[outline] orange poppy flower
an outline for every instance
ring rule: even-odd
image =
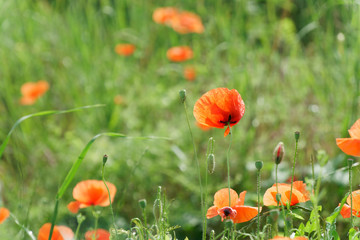
[[[165,7],[163,8],[158,8],[153,12],[153,16],[152,17],[155,23],[162,24],[171,25],[171,22],[174,17],[179,13],[178,9],[173,7]]]
[[[301,236],[302,237],[297,237],[293,238],[287,237],[276,236],[273,238],[269,240],[276,240],[274,239],[279,240],[308,240],[308,238]]]
[[[191,48],[187,46],[177,46],[169,49],[168,48],[167,54],[167,58],[172,61],[176,62],[180,62],[188,60],[192,58],[193,58],[193,52]]]
[[[214,206],[210,207],[207,212],[206,217],[209,219],[219,215],[221,216],[222,221],[227,218],[232,219],[234,223],[240,223],[248,221],[254,218],[258,213],[258,208],[254,207],[244,206],[244,202],[246,193],[246,191],[241,192],[238,198],[236,191],[230,188],[230,205],[229,202],[229,188],[223,188],[215,193],[214,198]]]
[[[1,207],[0,210],[0,224],[4,222],[10,215],[10,211],[6,208],[5,207]]]
[[[37,82],[28,82],[22,85],[21,88],[22,97],[20,100],[20,104],[25,105],[31,105],[35,103],[37,99],[41,97],[49,88],[49,84],[48,82],[44,80],[41,80]]]
[[[184,68],[184,76],[186,80],[190,81],[194,81],[196,77],[196,73],[195,68],[191,66],[188,66]]]
[[[352,192],[353,207],[352,215],[358,217],[360,217],[360,190],[357,190]],[[348,203],[346,204],[344,204],[340,212],[340,213],[343,217],[344,218],[350,218],[351,214],[351,196],[349,195],[346,202]]]
[[[201,130],[206,131],[210,129],[212,128],[206,125],[204,125],[198,122],[196,122],[196,124]]]
[[[110,236],[110,233],[107,231],[103,229],[97,229],[96,234],[96,236],[95,240],[109,240]],[[93,231],[87,231],[85,234],[85,240],[94,240],[94,238],[93,238],[95,235],[95,230],[91,230]]]
[[[109,206],[110,204],[108,193],[105,184],[100,180],[87,180],[79,182],[74,188],[73,191],[73,196],[76,201],[69,203],[67,207],[71,212],[76,213],[78,212],[79,208],[85,208],[91,206],[103,206],[101,207]],[[111,202],[113,202],[116,192],[116,187],[112,183],[106,182],[109,189],[111,198]]]
[[[133,54],[136,49],[136,47],[132,44],[117,44],[115,47],[115,52],[120,55],[123,56],[129,56]]]
[[[360,155],[360,119],[358,119],[348,131],[350,135],[351,138],[337,138],[336,141],[337,146],[345,153],[348,155],[359,157]]]
[[[53,233],[51,239],[52,240],[71,240],[74,238],[74,234],[72,230],[68,227],[64,226],[54,226]],[[38,236],[37,240],[48,240],[50,232],[51,227],[51,223],[46,223],[40,228]]]
[[[204,27],[202,23],[201,18],[197,15],[193,13],[185,11],[183,11],[176,15],[171,20],[171,25],[174,30],[175,31],[181,34],[194,33],[203,33],[204,31]]]
[[[217,88],[211,90],[206,93],[196,102],[194,107],[193,114],[195,118],[200,124],[211,127],[219,128],[223,128],[229,125],[230,123],[230,127],[238,123],[244,114],[245,110],[245,105],[242,99],[240,94],[234,89],[230,90],[226,88]],[[228,126],[223,136],[228,136],[230,129]]]
[[[306,189],[306,184],[301,181],[294,181],[293,184],[292,194],[290,206],[296,205],[296,204],[310,200],[310,194]],[[267,190],[264,195],[263,200],[265,206],[277,206],[276,196],[277,192],[276,184],[274,184],[271,188],[267,189]],[[282,183],[278,183],[278,190],[281,195],[281,205],[285,205],[290,201],[291,184]]]

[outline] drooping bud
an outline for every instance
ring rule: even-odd
[[[109,156],[105,154],[103,157],[103,165],[105,165],[107,161],[108,157]]]
[[[182,90],[180,90],[179,93],[180,99],[182,103],[184,103],[186,99],[186,90],[184,89]]]
[[[295,140],[298,141],[300,137],[300,133],[301,132],[297,131],[295,133]]]
[[[285,155],[285,150],[283,142],[279,142],[277,146],[275,148],[273,154],[273,158],[276,164],[280,164],[283,159]]]
[[[261,161],[257,161],[256,160],[255,165],[258,170],[261,170],[263,166],[263,162]]]
[[[147,203],[146,199],[140,199],[138,202],[141,208],[144,209],[146,208],[147,204]]]
[[[214,173],[215,169],[215,155],[213,154],[209,154],[208,157],[207,162],[208,160],[208,171],[210,174]]]

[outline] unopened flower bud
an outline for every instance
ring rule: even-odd
[[[144,209],[146,208],[147,204],[147,203],[146,199],[140,199],[138,202],[141,208]]]
[[[273,153],[273,157],[276,164],[280,164],[283,159],[285,154],[285,150],[283,142],[279,142],[277,146],[275,148]]]
[[[261,170],[263,166],[263,162],[261,161],[257,161],[256,160],[255,165],[258,170]]]
[[[182,90],[180,90],[179,93],[180,99],[182,103],[184,103],[186,99],[186,90],[184,89]]]
[[[297,131],[295,133],[295,140],[298,141],[300,137],[300,133],[301,132]]]
[[[226,221],[225,219],[225,228],[229,228],[229,229],[233,227],[234,224],[232,220],[231,219],[227,219]]]
[[[215,169],[215,155],[213,154],[209,154],[208,157],[208,171],[210,174],[214,173]]]
[[[109,156],[105,154],[103,157],[103,165],[105,165],[107,161],[108,157]]]

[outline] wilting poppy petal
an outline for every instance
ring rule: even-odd
[[[80,208],[86,207],[94,205],[98,205],[103,207],[111,205],[110,204],[109,198],[108,194],[107,189],[103,181],[99,180],[86,180],[81,182],[80,182],[74,187],[73,191],[73,195],[74,199],[80,202]],[[111,198],[112,202],[116,193],[116,188],[112,183],[106,182],[107,185],[109,189]]]
[[[192,58],[193,58],[193,52],[191,48],[187,46],[177,46],[169,49],[168,48],[167,54],[167,58],[172,61],[176,62],[180,62],[188,60]]]
[[[213,206],[209,208],[207,212],[206,217],[209,219],[214,217],[218,215],[218,208],[215,206]]]
[[[95,240],[109,240],[110,236],[110,233],[107,231],[103,229],[97,229],[96,233],[96,237]],[[95,235],[95,230],[91,230],[93,231],[87,231],[85,234],[85,240],[93,240]]]
[[[80,207],[81,203],[77,201],[74,201],[70,202],[67,206],[67,207],[69,210],[71,212],[75,214],[78,212]]]
[[[64,240],[73,240],[74,238],[74,234],[73,232],[69,227],[65,226],[57,226],[57,228]]]
[[[119,55],[124,56],[129,56],[133,54],[136,49],[136,47],[132,44],[117,44],[115,48],[115,52]]]
[[[223,188],[215,193],[214,198],[214,206],[215,206],[219,209],[223,208],[224,207],[233,207],[237,203],[238,197],[236,191],[235,191],[232,189],[230,189],[230,192],[231,204],[229,204],[229,189],[227,188]]]
[[[237,213],[235,217],[232,219],[234,222],[235,223],[240,223],[249,221],[255,217],[258,213],[258,209],[257,207],[241,206],[238,205],[233,208],[235,209]]]
[[[38,240],[48,240],[50,232],[51,227],[51,223],[46,223],[40,228],[38,236]],[[57,226],[54,226],[53,233],[51,239],[52,240],[64,240],[64,239],[61,234]]]
[[[234,89],[230,90],[226,88],[217,88],[211,90],[206,93],[195,103],[194,107],[193,114],[196,120],[201,124],[211,127],[219,128],[223,128],[228,125],[228,123],[232,126],[238,123],[244,114],[245,110],[245,105],[239,93]],[[225,136],[229,133],[230,129],[225,130]]]
[[[360,139],[350,138],[337,138],[336,141],[336,143],[341,150],[348,155],[359,157],[360,155]]]
[[[6,208],[5,207],[1,207],[0,210],[0,224],[4,222],[10,215],[10,211]]]

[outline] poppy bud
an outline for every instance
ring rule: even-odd
[[[297,131],[295,133],[295,140],[298,141],[300,137],[300,133],[301,132]]]
[[[184,89],[182,90],[180,90],[179,93],[181,102],[184,103],[186,99],[186,90]]]
[[[146,199],[141,199],[138,201],[141,208],[144,209],[146,208],[147,203]]]
[[[279,142],[277,146],[275,148],[273,153],[273,157],[276,164],[280,164],[283,159],[285,154],[285,150],[283,142]]]
[[[233,227],[234,224],[233,221],[234,220],[228,219],[226,220],[225,221],[225,228],[229,228],[229,229]]]
[[[108,157],[109,156],[105,154],[103,157],[103,165],[105,165],[107,161]]]
[[[348,159],[348,164],[349,168],[351,168],[353,164],[354,159],[353,161],[353,159]]]
[[[278,193],[276,195],[276,200],[279,204],[281,201],[281,195],[282,194]]]
[[[258,170],[261,170],[263,166],[263,162],[261,161],[257,161],[256,160],[255,165]]]
[[[210,174],[214,173],[215,169],[215,155],[213,154],[209,154],[208,157],[208,171]]]

